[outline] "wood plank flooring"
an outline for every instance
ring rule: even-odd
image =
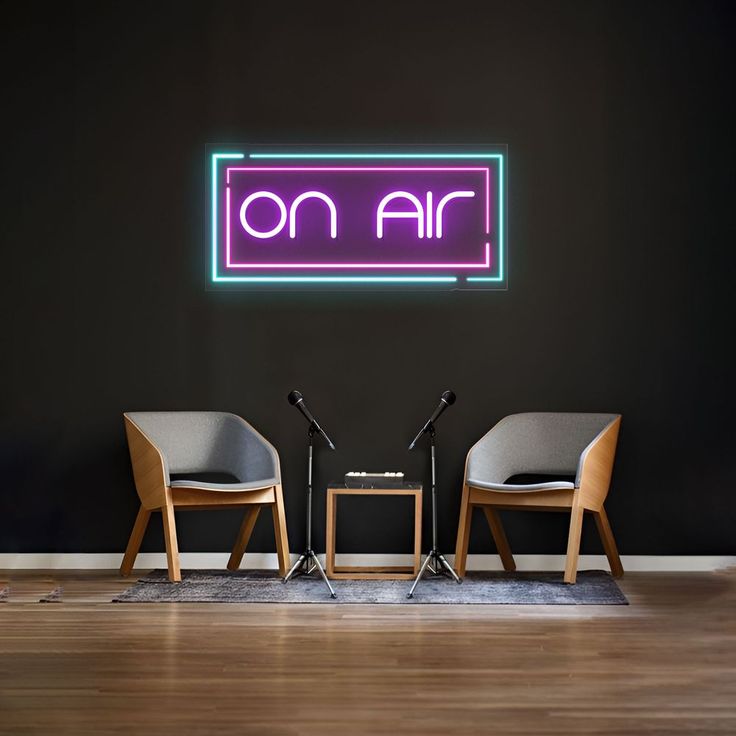
[[[629,607],[389,606],[322,606],[219,604],[109,604],[110,597],[129,584],[112,573],[0,573],[0,588],[11,588],[0,606],[0,734],[155,735],[257,734],[261,736],[323,735],[556,734],[736,734],[736,570],[723,573],[675,574],[629,574],[620,582],[631,603]],[[41,604],[36,601],[54,589],[62,602]]]

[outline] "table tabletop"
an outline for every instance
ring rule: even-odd
[[[341,482],[329,482],[326,489],[341,492],[353,490],[363,490],[367,491],[371,490],[392,491],[390,490],[401,491],[422,491],[422,482],[407,481],[400,483],[394,483],[378,481],[367,483],[362,483],[357,480],[349,483]]]

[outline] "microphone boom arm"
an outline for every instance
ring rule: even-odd
[[[335,450],[336,448],[332,441],[320,426],[316,420],[312,419],[309,429],[309,435],[312,436],[316,433],[321,435],[327,443],[331,450]]]
[[[434,425],[432,421],[428,420],[410,444],[408,448],[410,451],[413,450],[417,443],[425,433],[429,433],[432,436],[435,432]]]

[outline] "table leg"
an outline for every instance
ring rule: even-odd
[[[336,506],[337,496],[332,489],[328,489],[327,494],[326,542],[326,572],[328,577],[334,576],[335,558],[336,526]]]
[[[422,493],[418,491],[415,495],[415,518],[414,541],[414,573],[418,574],[421,562],[421,548],[422,526]]]

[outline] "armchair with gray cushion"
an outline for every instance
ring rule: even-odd
[[[278,455],[274,447],[243,419],[231,413],[202,411],[176,411],[172,412],[130,412],[123,414],[136,487],[141,504],[121,567],[122,575],[130,574],[152,511],[162,511],[169,577],[173,583],[181,580],[174,510],[245,508],[245,517],[227,566],[231,570],[238,569],[261,508],[268,505],[272,510],[280,575],[284,575],[289,567],[289,551]]]
[[[583,516],[585,510],[593,514],[613,575],[619,578],[623,570],[604,505],[608,493],[621,418],[618,414],[541,412],[510,415],[499,422],[471,448],[467,456],[455,560],[458,575],[465,575],[472,511],[476,506],[483,509],[505,570],[515,570],[515,565],[498,511],[504,509],[565,511],[571,513],[564,582],[575,583]],[[555,479],[526,483],[508,483],[514,475],[569,476],[575,480]]]

